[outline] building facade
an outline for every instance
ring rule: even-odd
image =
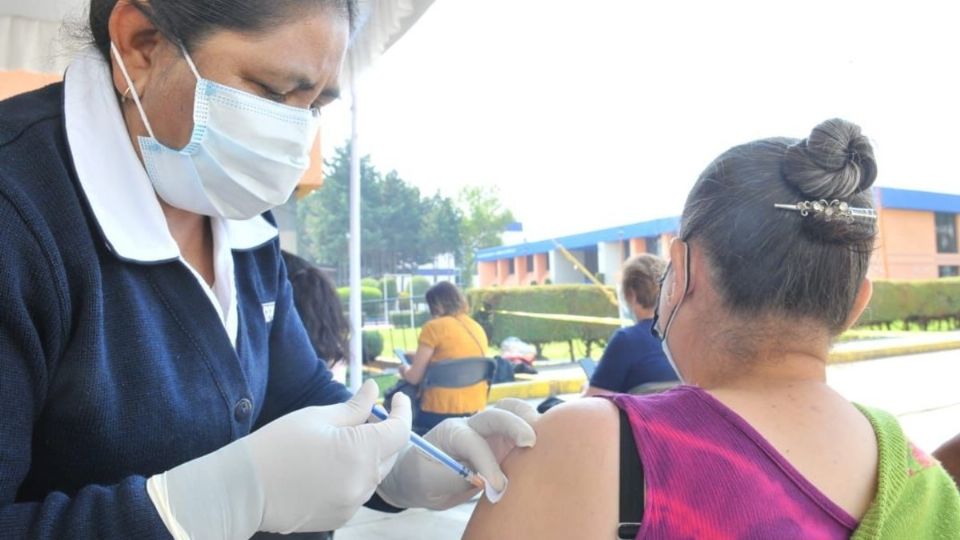
[[[477,252],[477,284],[482,287],[499,286],[519,286],[549,283],[590,283],[582,268],[610,286],[619,282],[621,265],[630,256],[642,253],[666,255],[670,241],[676,236],[679,226],[679,217],[672,217],[604,229],[553,239],[484,249]],[[892,188],[875,188],[879,230],[876,249],[871,260],[869,275],[872,279],[929,279],[960,275],[960,255],[958,251],[958,230],[960,226],[960,195],[924,192]]]

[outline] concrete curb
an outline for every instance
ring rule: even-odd
[[[960,340],[909,344],[895,345],[877,349],[872,349],[848,351],[835,351],[831,352],[828,363],[835,364],[847,363],[896,356],[960,349]]]
[[[538,379],[496,384],[491,387],[488,399],[489,404],[505,398],[532,399],[546,398],[553,395],[579,393],[586,381],[585,376],[575,377],[567,377],[555,379]],[[956,349],[960,349],[960,339],[947,341],[896,345],[873,349],[831,352],[828,362],[830,365],[870,360],[888,357]]]

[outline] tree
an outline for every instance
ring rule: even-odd
[[[443,253],[456,252],[460,246],[460,212],[452,200],[437,193],[430,197],[422,197],[419,189],[403,180],[395,170],[383,175],[374,167],[369,156],[364,156],[360,162],[361,214],[361,275],[378,276],[386,273],[407,272]],[[299,238],[303,254],[314,261],[336,266],[340,276],[346,276],[348,265],[349,199],[349,174],[350,156],[348,144],[336,149],[333,158],[325,162],[326,174],[324,186],[301,201],[298,206]]]
[[[461,231],[463,216],[462,212],[450,198],[442,196],[438,191],[432,197],[423,199],[421,203],[422,227],[420,233],[423,252],[431,257],[439,254],[452,253],[457,254],[461,250],[462,244]],[[458,256],[458,261],[463,260]]]
[[[475,253],[479,249],[500,245],[502,241],[502,234],[508,224],[515,222],[513,215],[509,210],[502,207],[497,189],[477,186],[463,188],[458,196],[458,203],[463,214],[460,230],[461,243],[462,281],[465,288],[472,285],[475,261]]]

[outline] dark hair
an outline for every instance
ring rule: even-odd
[[[852,207],[873,208],[870,187],[878,174],[871,144],[856,125],[836,118],[819,124],[805,140],[781,138],[763,139],[732,148],[713,161],[702,174],[688,196],[681,221],[681,238],[699,243],[712,263],[712,280],[732,313],[746,316],[785,315],[823,322],[834,336],[842,331],[867,271],[876,233],[875,220],[858,218],[851,222],[826,218],[821,212],[804,216],[799,212],[774,208],[776,204],[794,204],[810,200],[841,201]]]
[[[327,361],[331,364],[347,357],[349,334],[349,326],[346,321],[340,299],[332,282],[320,269],[301,258],[288,252],[282,252],[293,291],[294,304],[302,320],[312,345],[318,357]]]
[[[442,281],[430,287],[426,292],[425,297],[431,313],[436,316],[456,315],[467,312],[468,307],[467,302],[460,290],[453,284],[447,281]]]
[[[652,308],[658,299],[660,287],[659,281],[665,269],[666,263],[662,258],[651,254],[640,254],[627,260],[622,269],[621,288],[625,296],[631,295],[638,304],[646,308]]]
[[[128,1],[141,11],[166,38],[175,43],[180,43],[189,50],[212,31],[222,29],[250,32],[257,32],[288,20],[307,7],[322,6],[335,9],[347,16],[352,31],[357,15],[357,0],[132,0]],[[110,57],[109,19],[118,0],[90,0],[89,25],[95,46],[108,61]]]

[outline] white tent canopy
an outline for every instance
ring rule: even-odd
[[[83,44],[77,35],[86,22],[89,0],[0,0],[0,71],[20,69],[45,73],[62,73],[71,56],[70,52]],[[351,60],[358,70],[366,69],[408,30],[431,5],[434,0],[360,0],[359,29],[351,46]]]
[[[353,38],[342,79],[351,89],[353,100],[353,124],[351,182],[350,259],[350,319],[352,329],[350,368],[350,386],[355,392],[361,384],[361,350],[360,269],[359,162],[356,124],[357,100],[356,75],[368,68],[413,26],[434,0],[359,0],[358,30]],[[43,73],[62,74],[74,51],[82,46],[82,33],[90,0],[0,0],[0,71],[25,70]]]

